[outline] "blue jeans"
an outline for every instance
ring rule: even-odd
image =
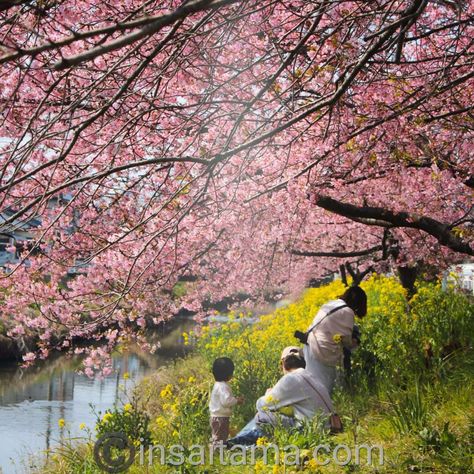
[[[280,415],[276,415],[270,412],[266,413],[258,412],[256,416],[249,421],[240,431],[236,436],[227,441],[228,446],[239,445],[249,446],[250,445],[254,445],[258,439],[266,434],[264,427],[269,427],[279,425],[284,426],[289,428],[296,425],[296,419]]]
[[[231,438],[227,441],[227,446],[239,445],[243,445],[247,446],[255,444],[258,438],[265,436],[262,428],[257,425],[256,417],[254,417],[243,427],[235,437]]]

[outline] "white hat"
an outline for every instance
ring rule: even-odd
[[[285,358],[291,354],[294,354],[300,357],[301,358],[303,358],[302,348],[295,346],[288,346],[283,349],[281,356],[281,360],[285,359]]]

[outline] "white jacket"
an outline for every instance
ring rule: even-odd
[[[231,388],[227,382],[215,382],[214,386],[211,393],[209,407],[211,417],[230,417],[232,412],[232,407],[237,404],[238,401],[236,397],[233,396]]]
[[[328,414],[332,411],[332,404],[326,388],[321,384],[306,370],[302,368],[297,368],[286,374],[277,382],[275,386],[268,391],[266,395],[258,399],[256,406],[258,411],[276,411],[284,407],[292,407],[296,418],[302,420],[313,418],[317,411],[321,411]]]
[[[343,356],[343,346],[352,347],[352,332],[354,325],[354,311],[347,306],[327,316],[326,315],[333,309],[345,305],[344,300],[338,299],[329,302],[321,307],[314,319],[310,327],[317,325],[311,332],[308,337],[308,343],[313,356],[322,363],[331,366],[336,366],[340,364]],[[340,335],[341,342],[338,341]]]

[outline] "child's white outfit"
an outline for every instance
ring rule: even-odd
[[[212,434],[211,441],[213,445],[219,444],[221,442],[226,442],[229,435],[229,424],[232,408],[238,402],[237,398],[233,396],[232,390],[227,382],[215,382],[214,386],[211,393],[209,406],[210,414],[210,422]]]

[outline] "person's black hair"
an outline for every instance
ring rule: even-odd
[[[364,290],[358,286],[350,286],[340,298],[345,301],[347,305],[353,310],[358,317],[362,317],[366,315],[367,311],[367,296]]]
[[[227,381],[233,376],[234,369],[235,367],[233,362],[230,358],[226,357],[222,357],[215,359],[212,368],[212,372],[216,381],[218,382]]]
[[[283,368],[287,371],[299,368],[304,368],[306,367],[306,363],[304,359],[301,355],[297,354],[290,353],[289,355],[285,357],[282,361]]]

